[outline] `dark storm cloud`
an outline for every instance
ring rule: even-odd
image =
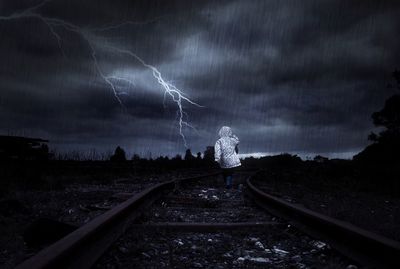
[[[366,137],[372,128],[370,114],[380,108],[394,90],[385,88],[391,73],[399,64],[400,22],[397,15],[400,9],[398,1],[218,1],[48,1],[34,11],[43,16],[66,21],[80,28],[86,36],[59,25],[54,28],[60,39],[60,44],[48,26],[38,17],[33,16],[10,20],[0,20],[1,93],[0,100],[0,129],[2,133],[14,132],[49,138],[55,147],[63,149],[96,147],[100,150],[110,149],[119,144],[126,147],[128,152],[163,154],[173,154],[184,151],[176,120],[176,105],[168,98],[163,102],[163,90],[149,71],[136,59],[116,51],[112,47],[129,50],[160,70],[165,80],[171,82],[204,108],[194,107],[187,103],[183,104],[190,121],[198,130],[184,129],[187,139],[194,152],[214,143],[220,125],[231,125],[241,138],[241,152],[298,152],[306,154],[319,153],[355,153],[367,144]],[[7,16],[41,3],[40,1],[1,1],[0,16]],[[112,77],[126,109],[121,108],[112,90],[96,69],[89,44],[94,47],[101,72]],[[128,79],[133,82],[117,81],[115,77]]]

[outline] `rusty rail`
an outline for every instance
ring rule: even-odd
[[[25,261],[16,267],[16,269],[33,269],[56,268],[90,268],[95,262],[114,241],[118,239],[142,212],[142,210],[148,206],[158,198],[164,191],[173,189],[178,184],[213,176],[220,174],[218,173],[212,173],[203,175],[173,180],[158,184],[145,190],[113,208],[84,225],[60,240],[51,245]]]
[[[250,193],[255,199],[254,199],[257,204],[273,214],[288,220],[296,227],[313,236],[321,238],[325,240],[336,249],[344,255],[352,259],[357,261],[361,264],[375,268],[400,268],[400,242],[396,241],[360,228],[353,225],[347,222],[335,219],[308,209],[301,205],[290,203],[266,193],[255,187],[252,181],[253,175],[248,178],[246,182]]]

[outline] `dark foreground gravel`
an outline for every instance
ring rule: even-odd
[[[165,173],[161,175],[149,173],[135,176],[120,178],[116,178],[107,183],[92,182],[84,183],[75,183],[72,177],[70,183],[58,189],[45,189],[41,190],[35,189],[16,190],[0,200],[0,268],[13,268],[19,263],[35,254],[48,245],[34,246],[36,247],[28,246],[24,241],[23,234],[30,225],[36,221],[43,218],[57,221],[78,227],[85,224],[106,211],[124,201],[133,195],[157,183],[172,179],[204,173],[199,171],[195,172],[189,170]]]
[[[95,268],[221,268],[344,268],[357,268],[351,266],[351,262],[345,259],[324,243],[310,238],[297,232],[289,227],[282,229],[272,227],[267,230],[256,232],[202,233],[158,233],[147,230],[134,229],[130,231],[114,245],[110,251],[99,261]]]
[[[286,180],[268,172],[264,172],[258,176],[254,182],[257,187],[268,193],[292,203],[300,204],[310,209],[340,220],[349,222],[362,228],[398,241],[400,241],[400,197],[378,192],[364,190],[358,186],[352,188],[347,185],[345,180],[330,181],[314,178],[308,180],[298,181],[292,179]],[[298,178],[305,176],[295,174],[291,176],[289,172],[287,177]],[[351,182],[351,178],[347,180]]]

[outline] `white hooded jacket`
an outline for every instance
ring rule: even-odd
[[[239,144],[239,140],[237,136],[233,135],[230,127],[224,126],[219,131],[220,140],[219,138],[215,145],[215,161],[219,163],[221,168],[230,168],[237,167],[241,165],[240,159],[235,151],[235,147]]]

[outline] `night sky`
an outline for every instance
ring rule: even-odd
[[[374,128],[369,115],[383,107],[385,100],[396,91],[386,87],[391,81],[391,73],[400,66],[400,1],[375,1],[326,0],[304,1],[289,0],[235,1],[117,1],[79,0],[27,1],[1,0],[0,5],[0,133],[49,139],[51,147],[61,151],[96,149],[100,152],[110,150],[120,145],[131,155],[134,151],[144,156],[173,155],[185,152],[184,141],[180,135],[178,106],[165,91],[153,75],[152,70],[127,52],[132,53],[159,71],[167,84],[176,86],[182,94],[203,107],[198,107],[182,99],[183,119],[196,129],[183,125],[182,131],[192,152],[203,151],[209,145],[214,145],[220,127],[227,124],[240,137],[240,153],[296,153],[302,156],[321,154],[331,157],[350,157],[368,145],[367,136]]]

